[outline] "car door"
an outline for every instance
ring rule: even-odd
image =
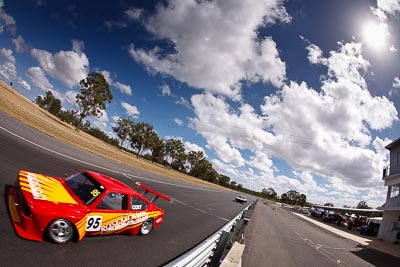
[[[118,233],[123,232],[125,228],[129,226],[130,216],[130,212],[128,209],[129,195],[117,192],[108,192],[98,203],[88,214],[86,221],[86,235],[101,235]]]
[[[149,206],[149,202],[143,199],[141,196],[137,195],[131,195],[128,210],[129,208],[129,219],[130,229],[132,234],[137,234],[138,231],[141,224],[149,218],[147,211]]]

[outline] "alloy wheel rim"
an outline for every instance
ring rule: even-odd
[[[142,226],[142,232],[143,234],[147,234],[151,231],[152,225],[151,221],[149,220],[148,220],[144,222]]]
[[[63,221],[59,221],[61,220],[54,222],[52,225],[50,233],[54,239],[60,242],[63,242],[68,241],[72,234],[72,232],[68,223]]]

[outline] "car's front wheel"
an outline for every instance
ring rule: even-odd
[[[74,230],[73,227],[70,222],[64,219],[56,219],[49,224],[47,228],[47,235],[50,240],[51,241],[55,243],[62,244],[67,242],[71,240],[74,234]]]
[[[152,231],[153,227],[153,220],[151,219],[147,219],[142,225],[140,229],[140,234],[142,235],[146,235],[150,233]]]

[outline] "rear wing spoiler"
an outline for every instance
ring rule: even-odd
[[[175,199],[173,198],[171,198],[152,189],[148,187],[143,185],[139,182],[135,182],[135,185],[145,190],[142,194],[144,196],[149,192],[155,195],[153,199],[149,201],[153,202],[152,203],[158,199],[160,197],[170,202],[171,203],[173,203]]]

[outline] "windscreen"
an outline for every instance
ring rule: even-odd
[[[103,186],[87,173],[79,173],[69,177],[65,180],[67,184],[78,197],[86,204],[90,204],[96,199],[104,192],[105,188]]]

